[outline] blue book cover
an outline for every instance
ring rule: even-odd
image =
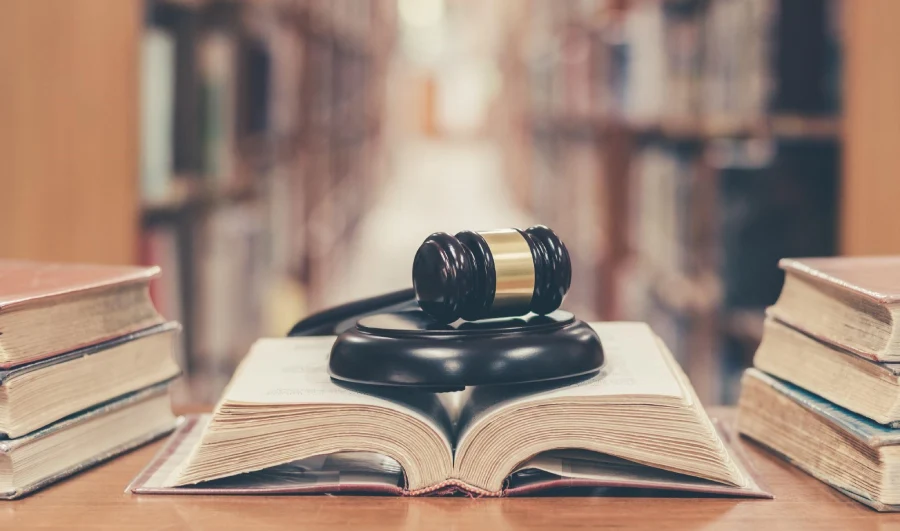
[[[877,423],[863,416],[851,412],[794,385],[776,378],[756,369],[747,369],[747,376],[755,378],[764,382],[775,390],[791,399],[798,404],[819,416],[842,431],[852,436],[867,446],[873,448],[900,444],[900,429],[895,429]]]
[[[900,429],[894,429],[874,422],[865,417],[858,415],[833,404],[826,400],[789,383],[778,379],[756,369],[746,370],[744,378],[758,380],[777,392],[785,396],[823,421],[833,426],[845,434],[856,439],[862,444],[870,448],[874,448],[900,444]],[[845,495],[878,511],[885,512],[900,512],[900,505],[889,505],[871,497],[868,494],[846,485],[836,484],[834,478],[813,466],[809,466],[763,441],[758,441],[779,456],[815,478],[831,486]]]

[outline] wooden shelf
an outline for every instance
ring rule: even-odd
[[[650,122],[622,122],[623,127],[639,137],[656,137],[673,140],[702,142],[724,138],[772,138],[788,140],[821,140],[840,139],[842,130],[842,124],[839,118],[773,114],[765,117],[751,119],[727,116],[671,118]]]
[[[222,204],[227,204],[252,199],[255,195],[255,188],[252,182],[247,181],[236,184],[230,184],[221,188],[201,177],[181,176],[173,180],[170,192],[167,197],[157,200],[143,201],[141,205],[142,218],[146,224],[157,220],[200,208],[212,208]]]
[[[792,138],[805,139],[841,139],[843,135],[843,121],[836,117],[809,117],[786,115],[772,115],[769,125],[775,136],[788,139]]]
[[[209,6],[219,4],[233,4],[238,0],[148,0],[153,3],[195,10],[205,9]],[[276,6],[285,4],[284,0],[243,0],[244,3],[259,5],[271,5]]]
[[[730,116],[669,118],[649,121],[636,121],[614,117],[570,116],[534,116],[529,118],[530,127],[535,134],[567,136],[586,134],[603,135],[613,131],[622,131],[644,139],[657,138],[678,141],[699,143],[724,138],[773,138],[787,140],[825,140],[840,139],[842,135],[842,121],[835,117],[826,117],[775,114],[762,118],[750,119]]]
[[[572,115],[568,116],[533,116],[528,119],[529,124],[532,134],[539,136],[556,136],[568,138],[582,138],[593,137],[603,133],[604,129],[603,125],[603,121],[589,116],[581,116]]]
[[[152,0],[153,2],[164,5],[169,5],[173,6],[186,8],[197,9],[205,6],[211,3],[211,0]]]

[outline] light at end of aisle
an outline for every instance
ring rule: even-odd
[[[434,26],[442,22],[445,14],[445,0],[398,0],[398,11],[401,21],[408,26],[420,28]]]

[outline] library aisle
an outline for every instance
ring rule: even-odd
[[[527,227],[534,221],[515,204],[503,178],[499,147],[484,138],[443,140],[414,138],[396,143],[390,155],[391,169],[375,203],[360,225],[341,268],[334,277],[336,281],[324,289],[322,303],[327,306],[410,286],[412,260],[418,246],[430,233],[438,231],[454,233],[461,230],[478,230],[508,227]]]

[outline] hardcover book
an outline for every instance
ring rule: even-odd
[[[482,496],[499,496],[528,493],[565,485],[666,486],[684,491],[769,498],[722,439],[698,401],[688,381],[662,342],[643,323],[603,323],[593,325],[603,344],[607,361],[600,373],[564,385],[484,386],[447,394],[385,389],[376,391],[333,381],[325,368],[334,337],[259,339],[242,363],[209,420],[189,422],[130,488],[135,493],[202,493],[378,491],[412,496],[461,492]]]
[[[176,45],[175,38],[172,33],[161,28],[150,27],[144,32],[142,40],[141,61],[141,109],[141,175],[140,184],[142,201],[162,201],[171,193],[171,183],[173,172],[173,136]]]
[[[18,498],[168,433],[175,427],[176,420],[171,412],[166,384],[160,384],[100,405],[83,413],[69,417],[26,436],[15,439],[0,441],[0,499]]]
[[[900,511],[900,477],[896,472],[900,464],[900,431],[878,424],[791,384],[784,382],[755,369],[747,369],[742,382],[743,388],[739,403],[738,425],[740,432],[769,448],[805,472],[837,489],[843,493],[879,511]]]
[[[163,323],[164,319],[156,311],[149,296],[149,281],[160,273],[158,268],[46,263],[0,259],[0,368],[8,368],[43,359],[75,349],[107,340]]]
[[[20,437],[65,417],[122,395],[175,378],[181,372],[173,357],[173,350],[180,327],[177,323],[171,322],[111,340],[8,370],[0,370],[0,439]]]
[[[871,359],[894,362],[900,361],[900,326],[896,326],[900,307],[900,256],[852,257],[795,259],[782,259],[779,264],[786,274],[785,282],[780,296],[775,305],[769,308],[768,314],[787,324],[821,340]]]
[[[753,365],[760,370],[812,392],[840,406],[862,415],[878,423],[900,429],[900,363],[878,363],[807,335],[770,317],[765,320],[762,341],[753,359]]]

